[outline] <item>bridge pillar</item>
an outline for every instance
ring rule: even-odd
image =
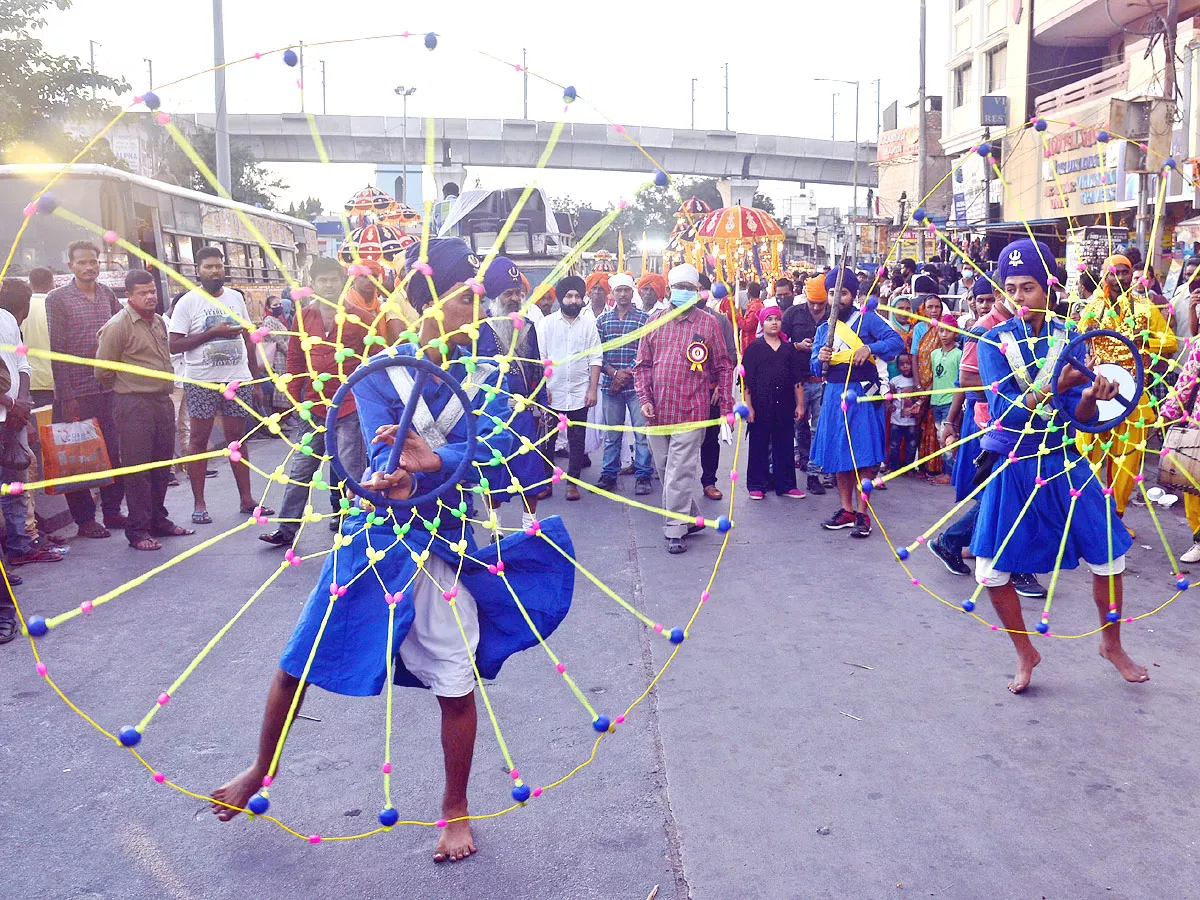
[[[453,163],[435,163],[432,168],[432,172],[436,187],[437,194],[435,202],[443,197],[443,190],[446,184],[452,182],[459,188],[458,194],[466,188],[465,182],[467,175],[465,166]]]
[[[718,180],[716,185],[725,206],[742,205],[750,208],[753,204],[753,198],[761,182],[757,178],[738,176],[732,176],[728,178]]]

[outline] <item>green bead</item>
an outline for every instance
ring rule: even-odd
[[[456,509],[451,511],[452,516],[456,518],[461,519],[464,515],[462,511]]]
[[[350,501],[345,498],[339,498],[339,505],[340,509],[345,510],[350,509]]]
[[[501,434],[505,429],[505,425],[499,424],[492,428],[492,434],[497,435]]]
[[[473,373],[476,371],[477,367],[476,361],[472,359],[468,359],[464,362],[464,366],[468,373]]]
[[[300,452],[304,455],[309,456],[313,456],[315,451],[309,446],[305,445],[300,447]]]
[[[370,510],[367,514],[365,522],[366,521],[367,526],[372,525],[377,521],[377,519],[374,512]]]
[[[1101,444],[1101,449],[1106,452],[1112,448],[1113,443],[1112,439],[1108,441]]]
[[[465,514],[468,509],[468,505],[465,501],[461,501],[458,507],[459,512]]]
[[[480,487],[486,491],[490,488],[490,484],[489,480],[485,477],[480,479]]]
[[[313,434],[310,432],[306,432],[301,438],[300,442],[302,446],[306,446],[310,445],[313,439]]]
[[[355,506],[349,509],[347,514],[352,517],[360,515],[362,511],[359,507]]]
[[[313,416],[311,412],[307,410],[299,410],[297,414],[300,419],[304,421],[311,421]]]

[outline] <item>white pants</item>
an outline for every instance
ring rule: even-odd
[[[478,616],[476,602],[464,585],[456,581],[456,569],[432,553],[415,579],[412,588],[414,622],[399,649],[401,660],[408,671],[440,697],[462,697],[471,693],[475,686],[473,660],[479,637]],[[457,592],[453,605],[442,594],[456,586]]]
[[[976,580],[979,584],[989,588],[1001,587],[1011,581],[1011,573],[992,569],[993,558],[981,557],[976,557]],[[1125,568],[1125,557],[1122,555],[1108,563],[1094,564],[1088,563],[1089,568],[1093,575],[1102,576],[1109,576],[1122,574]]]
[[[695,497],[701,491],[700,478],[701,470],[700,449],[705,433],[704,427],[670,434],[651,434],[648,439],[655,465],[663,485],[662,508],[694,518],[699,512]],[[664,517],[664,534],[666,538],[685,538],[690,522]]]

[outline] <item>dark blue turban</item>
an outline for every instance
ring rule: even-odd
[[[578,292],[581,298],[585,298],[587,294],[587,289],[585,280],[578,276],[572,274],[561,279],[557,284],[555,289],[557,298],[561,302],[565,296],[569,291],[574,290]]]
[[[497,256],[489,265],[483,280],[483,284],[487,297],[494,299],[499,298],[505,291],[515,288],[524,289],[525,283],[519,268],[515,262],[505,256]]]
[[[1002,250],[999,259],[998,280],[1002,287],[1009,276],[1027,276],[1033,278],[1044,291],[1048,291],[1048,281],[1056,262],[1052,253],[1045,243],[1025,238],[1010,243]]]
[[[406,249],[406,268],[412,273],[407,284],[407,296],[410,304],[419,313],[433,300],[435,295],[430,289],[430,279],[437,297],[442,297],[455,285],[475,277],[480,261],[468,245],[459,238],[437,238],[429,240],[427,247],[427,262],[433,271],[428,277],[415,269],[420,261],[421,245],[417,242]]]
[[[844,269],[843,281],[842,285],[843,289],[850,291],[852,297],[856,297],[858,292],[859,282],[857,277],[854,272],[848,269]],[[835,268],[830,270],[826,275],[824,283],[830,298],[836,301],[840,301],[840,298],[834,298],[833,294],[836,284],[839,270]]]

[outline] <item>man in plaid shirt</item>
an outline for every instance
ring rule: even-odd
[[[624,425],[628,413],[628,422],[635,430],[645,425],[634,385],[634,367],[637,361],[638,339],[632,339],[622,345],[604,349],[600,386],[603,394],[605,424],[612,426]],[[597,322],[601,343],[606,344],[642,329],[649,320],[649,316],[635,307],[633,303],[635,284],[631,276],[622,273],[611,277],[608,284],[615,303],[613,308],[602,313]],[[616,486],[621,467],[621,457],[626,431],[605,431],[605,444],[602,471],[597,486],[611,492]],[[640,431],[635,431],[635,495],[651,494],[652,459],[646,436]]]
[[[70,283],[49,292],[45,300],[50,351],[91,360],[95,359],[99,344],[98,332],[120,308],[113,291],[99,281],[99,248],[86,241],[76,241],[67,246],[68,266],[74,277]],[[113,393],[96,380],[94,366],[57,361],[52,361],[55,396],[53,422],[68,422],[96,418],[113,468],[121,466],[113,407]],[[117,476],[110,485],[100,489],[104,525],[97,522],[95,504],[90,490],[68,491],[66,499],[80,537],[105,538],[112,536],[108,528],[125,527],[125,516],[121,514],[123,479]]]
[[[670,308],[651,316],[648,332],[640,340],[635,371],[635,385],[642,412],[649,424],[679,426],[676,432],[649,436],[650,447],[663,485],[662,508],[689,519],[699,513],[695,498],[700,489],[700,447],[711,405],[716,405],[723,416],[732,410],[731,390],[733,363],[716,320],[699,307],[699,275],[695,267],[685,263],[669,270]],[[663,525],[669,554],[685,553],[684,537],[701,526],[689,525],[685,519],[666,517]]]

